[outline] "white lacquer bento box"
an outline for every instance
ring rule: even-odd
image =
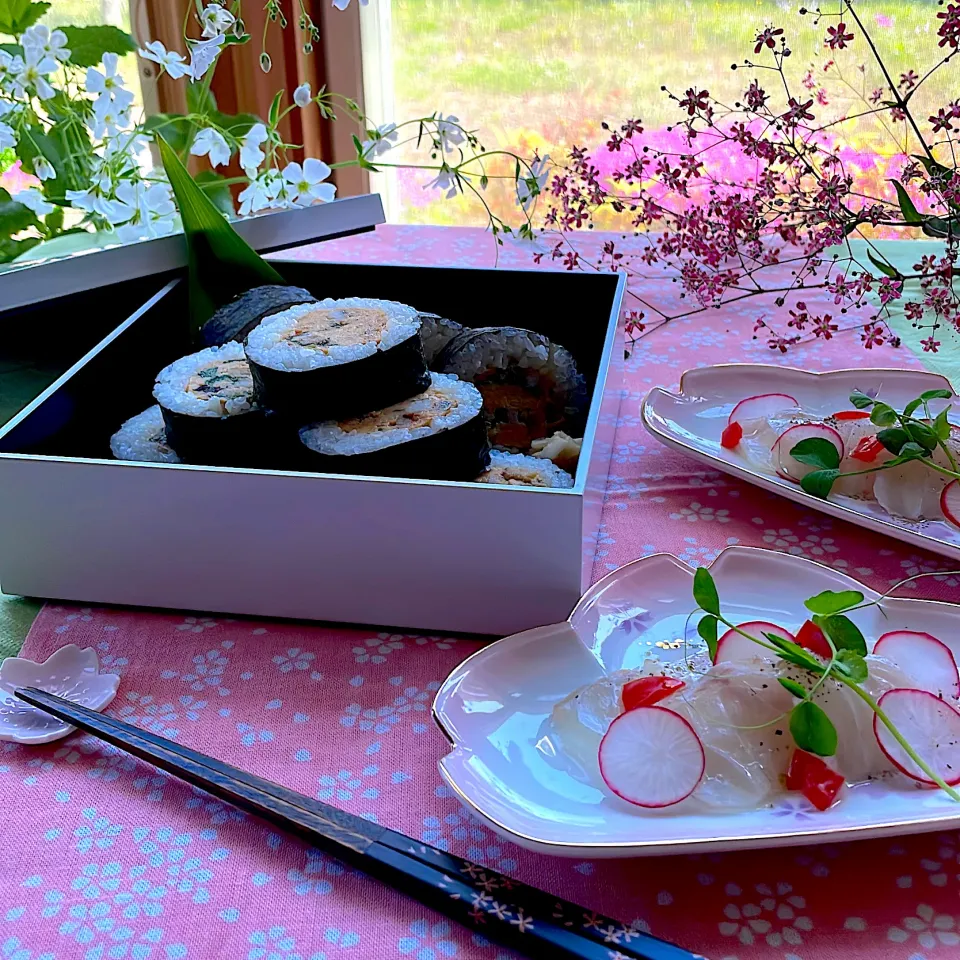
[[[566,617],[590,579],[592,552],[583,548],[599,524],[620,391],[623,351],[617,330],[624,278],[612,275],[273,261],[288,281],[324,297],[365,296],[399,300],[472,326],[508,324],[536,329],[569,349],[593,390],[581,458],[573,489],[545,489],[164,464],[126,463],[110,459],[108,439],[122,421],[150,405],[153,377],[166,363],[190,351],[185,336],[185,281],[171,280],[0,431],[0,585],[4,592],[60,599],[503,635]],[[44,312],[70,311],[70,302],[58,299],[28,320],[43,323]]]

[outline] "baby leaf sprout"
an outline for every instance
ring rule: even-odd
[[[954,479],[960,479],[960,470],[955,455],[946,442],[950,436],[951,426],[948,420],[949,405],[933,417],[929,407],[931,400],[952,399],[953,394],[948,389],[932,389],[907,403],[901,413],[885,402],[855,390],[850,396],[850,402],[859,410],[870,410],[870,421],[879,428],[875,438],[893,457],[878,465],[854,471],[840,472],[840,455],[834,444],[824,438],[812,437],[799,441],[789,452],[799,462],[818,468],[800,479],[802,490],[823,500],[828,497],[834,484],[839,478],[880,472],[915,460],[932,470]],[[935,461],[934,454],[942,450],[950,467],[945,467]]]
[[[908,756],[930,781],[946,792],[953,800],[960,801],[960,793],[948,784],[918,754],[877,702],[862,686],[869,674],[866,642],[859,628],[847,614],[880,603],[885,597],[866,602],[863,593],[854,590],[824,591],[804,601],[813,623],[822,631],[830,650],[830,656],[821,658],[794,642],[767,631],[762,641],[743,631],[723,614],[716,584],[710,572],[702,567],[695,571],[693,590],[694,599],[702,615],[697,630],[706,643],[712,660],[716,655],[718,623],[736,632],[786,662],[802,668],[809,676],[798,679],[780,676],[779,682],[797,701],[789,712],[789,728],[798,748],[821,757],[829,757],[836,753],[838,742],[837,730],[827,714],[812,698],[828,679],[846,686],[872,710],[878,722],[884,726]]]

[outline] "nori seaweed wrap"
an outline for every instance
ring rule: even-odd
[[[474,480],[489,464],[489,447],[481,414],[482,400],[476,388],[451,376],[433,373],[428,389],[415,397],[353,419],[313,424],[299,430],[304,453],[301,469],[319,472],[458,481]]]
[[[418,316],[421,321],[421,328],[420,333],[423,344],[425,360],[428,367],[433,367],[435,361],[442,351],[451,340],[463,331],[462,325],[437,314],[419,311]]]
[[[206,346],[222,345],[232,340],[240,342],[266,317],[295,305],[310,302],[316,302],[316,298],[304,288],[278,285],[262,285],[246,291],[216,311],[201,329],[201,339]]]
[[[414,309],[392,301],[350,298],[299,305],[267,318],[247,336],[245,347],[259,404],[303,424],[316,421],[344,419],[380,409],[422,392],[431,383],[419,334],[421,324]]]
[[[491,444],[508,450],[526,452],[532,441],[562,429],[577,435],[581,434],[587,407],[586,385],[570,353],[541,334],[526,329],[505,326],[466,329],[447,344],[435,362],[436,369],[475,384],[484,398],[484,415]]]

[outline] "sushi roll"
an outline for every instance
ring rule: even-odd
[[[161,410],[168,442],[180,458],[191,463],[244,466],[254,465],[263,454],[264,416],[253,396],[253,380],[240,343],[231,341],[221,346],[208,348],[180,359],[164,368],[157,377],[153,394]]]
[[[248,335],[245,346],[259,405],[305,424],[313,421],[346,419],[395,404],[424,391],[431,384],[420,337],[421,322],[413,308],[392,301],[350,298],[299,305],[266,318]]]
[[[110,446],[113,456],[119,460],[162,463],[180,463],[177,453],[167,443],[163,418],[160,407],[155,405],[124,422],[118,431],[111,437]]]
[[[462,325],[433,313],[419,311],[418,316],[421,321],[421,338],[423,345],[425,359],[428,367],[432,367],[435,361],[444,348],[452,339],[463,331]]]
[[[481,412],[483,400],[476,388],[449,375],[432,374],[429,387],[417,396],[353,419],[319,423],[300,429],[300,437],[305,453],[303,468],[311,471],[444,480],[471,480],[489,464],[489,448]]]
[[[466,330],[451,340],[437,358],[436,367],[438,371],[455,375],[476,385],[484,397],[484,414],[491,443],[496,447],[522,452],[529,451],[531,442],[562,429],[575,435],[581,433],[587,405],[587,393],[584,379],[578,372],[573,358],[567,350],[534,331],[513,327],[485,327]]]
[[[306,289],[294,286],[262,285],[246,291],[216,311],[201,329],[201,338],[206,346],[222,345],[232,340],[240,342],[267,316],[299,304],[316,301],[315,297]]]
[[[491,454],[490,466],[476,478],[476,482],[489,484],[518,485],[546,488],[573,488],[573,477],[550,461],[520,454],[512,454],[494,450]]]

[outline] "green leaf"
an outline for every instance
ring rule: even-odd
[[[71,51],[69,62],[79,67],[89,67],[99,65],[105,53],[115,53],[121,56],[136,51],[136,44],[130,35],[115,26],[105,25],[67,26],[61,27],[67,38],[67,47]]]
[[[831,756],[835,754],[837,745],[837,733],[833,724],[821,708],[810,701],[804,701],[794,708],[790,717],[790,730],[797,745],[801,749],[819,756]]]
[[[878,426],[884,427],[893,425],[898,419],[897,414],[893,407],[881,401],[877,401],[874,406],[870,416],[871,422]]]
[[[926,402],[935,399],[952,399],[954,395],[952,391],[943,388],[939,388],[926,391],[920,395],[920,400]]]
[[[928,424],[913,420],[907,422],[905,428],[911,439],[921,447],[931,453],[938,445],[938,439],[935,430]]]
[[[282,276],[244,241],[193,179],[168,143],[157,133],[156,138],[164,168],[176,197],[188,250],[190,325],[195,333],[217,308],[241,292],[259,284],[285,283]]]
[[[41,241],[39,237],[32,237],[16,240],[7,237],[0,240],[0,263],[6,263],[25,253],[32,248],[39,244]]]
[[[928,455],[929,451],[912,441],[903,445],[900,450],[899,455],[899,461],[903,462],[924,457]],[[888,465],[892,464],[893,460]]]
[[[918,398],[913,400],[904,407],[903,414],[903,418],[910,418],[920,407],[923,403],[922,399]]]
[[[864,596],[861,592],[852,590],[836,591],[826,590],[806,600],[804,606],[814,614],[825,615],[830,615],[847,609],[860,603],[864,600]]]
[[[812,472],[804,476],[800,482],[801,488],[809,494],[825,500],[829,495],[835,482],[840,475],[839,469],[824,469]]]
[[[890,452],[898,456],[900,451],[905,444],[909,442],[910,438],[906,431],[901,427],[894,427],[878,431],[877,438],[882,445]]]
[[[838,467],[840,462],[839,452],[834,444],[824,438],[810,437],[800,441],[789,451],[790,455],[800,462],[823,469],[833,469]]]
[[[31,0],[0,0],[0,33],[11,35],[19,35],[39,20],[52,5],[48,2],[31,2]]]
[[[719,618],[720,612],[719,596],[712,576],[706,568],[701,567],[696,570],[694,577],[693,592],[694,599],[698,606],[707,613]]]
[[[875,399],[859,391],[855,391],[850,394],[849,400],[856,409],[864,409],[871,406],[876,402]]]
[[[163,136],[174,150],[179,154],[186,150],[192,139],[194,125],[181,114],[170,114],[158,113],[147,117],[144,126],[144,131],[149,134],[154,134],[158,133]]]
[[[807,689],[797,682],[789,678],[783,677],[779,677],[778,682],[794,696],[801,700],[805,699],[808,693]]]
[[[764,633],[765,639],[778,649],[782,658],[788,661],[818,674],[823,674],[824,665],[805,649],[794,642],[783,638],[771,633]]]
[[[718,636],[718,621],[716,616],[708,614],[701,618],[697,625],[697,631],[699,635],[706,643],[711,660],[715,657],[717,648]]]
[[[954,228],[957,223],[956,217],[949,220],[931,216],[924,219],[921,228],[922,232],[927,236],[938,238],[943,238],[952,234],[956,235],[958,231]]]
[[[23,57],[23,49],[21,45],[16,43],[0,43],[0,50],[8,54],[12,57],[18,56]]]
[[[363,148],[362,144],[360,140],[356,135],[352,135],[352,140],[356,149],[358,158],[362,158],[363,154]]]
[[[837,664],[839,664],[843,673],[851,680],[857,683],[862,683],[868,678],[868,666],[863,656],[853,650],[847,649],[843,649],[838,652],[837,659]]]
[[[203,83],[188,83],[187,88],[187,107],[189,113],[196,113],[206,116],[217,110],[217,102],[214,93]]]
[[[939,440],[945,440],[949,438],[951,434],[951,425],[948,419],[949,407],[941,411],[935,419],[933,428]]]
[[[210,117],[211,121],[236,139],[240,140],[253,125],[262,122],[260,117],[251,113],[227,114],[216,111]]]
[[[8,237],[30,227],[38,225],[38,220],[32,211],[23,204],[11,199],[10,195],[6,190],[0,189],[0,236]]]
[[[866,656],[867,652],[866,642],[860,630],[853,621],[843,614],[835,614],[828,616],[814,615],[813,621],[829,638],[837,650],[851,650],[862,656]]]
[[[917,209],[905,188],[896,180],[891,179],[889,182],[893,183],[895,187],[902,216],[908,224],[919,224],[923,222],[924,218]]]
[[[886,276],[892,279],[900,279],[901,275],[892,265],[880,260],[868,249],[867,254],[869,260],[878,270]]]
[[[198,173],[194,180],[200,185],[207,197],[211,199],[219,211],[226,216],[233,216],[237,213],[230,188],[225,182],[225,176],[209,170]]]
[[[58,206],[50,213],[44,217],[44,228],[46,235],[51,237],[57,235],[62,231],[64,222],[65,212],[63,207]]]
[[[275,95],[268,112],[268,123],[271,128],[275,127],[278,121],[281,103],[284,95],[284,90],[280,89]]]

